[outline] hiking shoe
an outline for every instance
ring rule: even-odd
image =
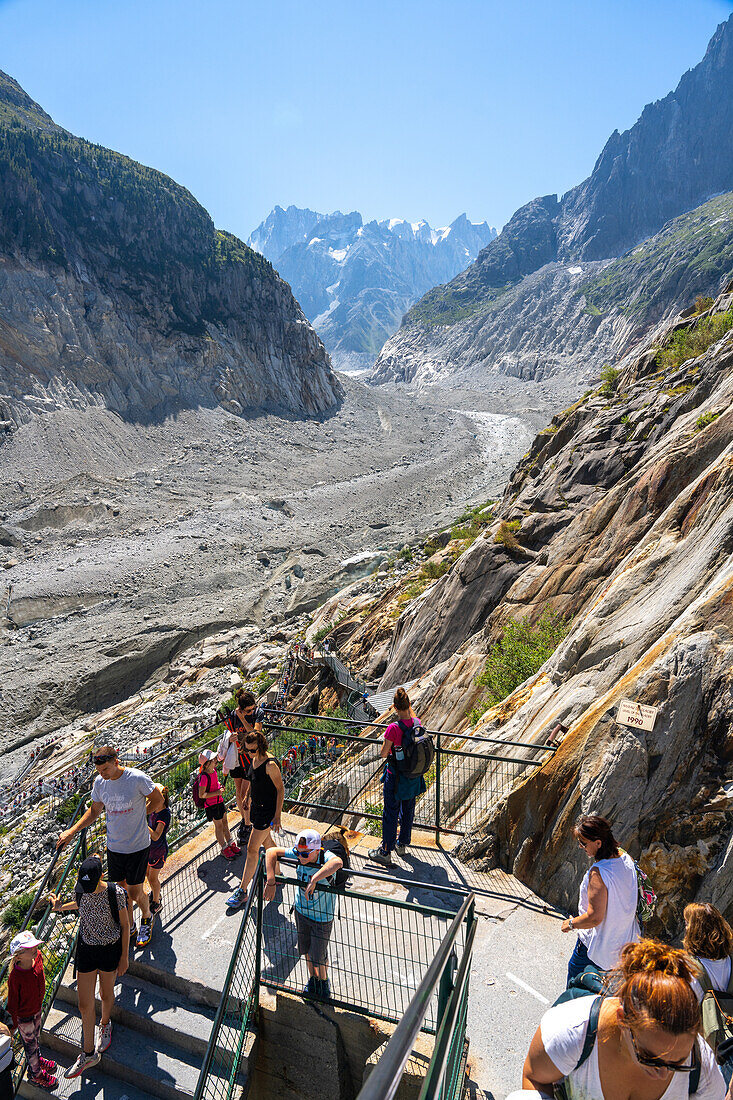
[[[35,1085],[43,1089],[50,1090],[55,1089],[58,1084],[58,1078],[42,1068],[41,1068],[38,1074],[30,1076],[30,1082]]]
[[[52,1074],[56,1071],[58,1067],[56,1062],[52,1060],[46,1059],[41,1056],[40,1059],[40,1063],[41,1069],[46,1071],[47,1073]]]
[[[330,987],[328,979],[323,980],[319,979],[316,979],[316,996],[321,1000],[327,1003],[331,1001],[331,996]]]
[[[393,862],[390,853],[384,851],[381,846],[368,852],[368,857],[370,861],[381,864],[386,867],[393,867]]]
[[[64,1077],[68,1079],[74,1078],[80,1076],[83,1072],[99,1063],[101,1055],[95,1051],[90,1054],[85,1053],[82,1049],[73,1065],[66,1070]]]
[[[241,823],[238,830],[239,843],[243,849],[247,847],[247,846],[252,829],[252,826],[244,823]]]
[[[146,946],[150,943],[152,936],[152,927],[153,918],[142,918],[140,928],[136,941],[136,947],[141,948]]]
[[[247,895],[245,890],[238,886],[233,893],[227,900],[226,903],[227,907],[235,909],[240,908],[245,904]]]
[[[233,839],[229,846],[230,851],[236,856],[241,855],[241,849],[237,843]]]
[[[221,854],[224,858],[228,860],[232,860],[236,858],[236,853],[233,852],[231,846],[227,846],[227,847],[221,850]]]
[[[110,1047],[112,1040],[112,1026],[111,1021],[106,1025],[99,1025],[98,1038],[96,1049],[99,1054],[103,1053]]]
[[[162,900],[160,900],[156,903],[151,896],[150,902],[150,906],[151,916],[156,916],[161,910],[163,906]]]
[[[408,845],[401,845],[397,844],[394,850],[397,855],[401,857],[405,856],[407,851]]]
[[[313,976],[311,976],[308,981],[302,992],[306,996],[312,996],[316,995],[317,989],[317,979]]]

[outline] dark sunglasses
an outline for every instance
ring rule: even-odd
[[[690,1073],[694,1067],[694,1063],[691,1059],[690,1064],[681,1064],[667,1061],[651,1055],[647,1052],[640,1049],[636,1042],[633,1031],[629,1027],[629,1032],[634,1053],[637,1060],[640,1064],[648,1067],[655,1068],[665,1069],[677,1072]]]
[[[93,758],[93,762],[95,766],[100,766],[110,761],[116,759],[116,754],[104,754],[106,755],[94,756]]]
[[[245,736],[244,740],[246,744],[256,744],[259,739],[255,736]]]

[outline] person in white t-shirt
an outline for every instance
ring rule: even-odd
[[[640,1100],[683,1100],[724,1100],[726,1089],[724,1079],[709,1048],[698,1034],[701,1023],[700,1007],[692,987],[692,959],[682,951],[649,939],[624,946],[619,964],[609,977],[612,995],[600,999],[588,995],[551,1007],[543,1016],[523,1066],[523,1090],[512,1094],[506,1100],[553,1095],[553,1086],[563,1080],[567,1100],[604,1100],[619,1097],[634,1097]],[[591,1045],[586,1043],[592,1011],[599,1004],[596,1035]]]
[[[733,957],[733,928],[715,906],[709,903],[689,903],[684,910],[685,932],[683,947],[692,957],[698,969],[692,980],[692,987],[701,1003],[707,989],[711,988],[720,993],[725,993],[729,987]],[[719,1051],[713,1047],[726,1083],[729,1087],[733,1076],[733,1056],[725,1057],[725,1050]],[[712,1035],[707,1040],[712,1043]]]
[[[579,817],[573,831],[581,847],[594,862],[582,880],[579,894],[578,915],[567,919],[561,925],[561,932],[577,932],[578,938],[568,965],[567,985],[591,963],[599,970],[607,971],[617,964],[623,945],[639,940],[640,929],[636,916],[638,897],[638,883],[633,859],[618,847],[609,820],[597,815],[586,815]]]

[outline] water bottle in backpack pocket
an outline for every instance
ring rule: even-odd
[[[397,722],[402,732],[402,745],[393,749],[396,767],[399,774],[407,778],[417,778],[426,774],[433,762],[435,751],[434,745],[431,737],[416,719],[411,727],[399,718]]]

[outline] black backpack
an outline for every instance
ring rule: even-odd
[[[434,760],[435,750],[432,739],[416,719],[411,727],[398,718],[398,724],[402,732],[402,743],[400,747],[393,750],[394,759],[397,771],[407,778],[415,778],[425,775],[430,768]]]
[[[351,876],[347,875],[347,870],[351,868],[350,855],[348,847],[343,839],[337,835],[331,834],[323,838],[319,865],[323,866],[327,859],[324,853],[329,853],[328,858],[335,856],[340,857],[344,866],[335,873],[332,884],[335,889],[342,892],[348,887]]]

